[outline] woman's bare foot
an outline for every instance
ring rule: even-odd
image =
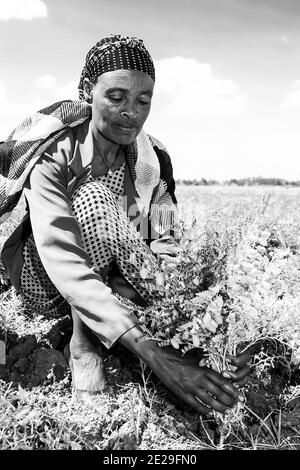
[[[83,392],[91,394],[100,392],[104,389],[106,382],[101,345],[98,339],[87,326],[81,320],[76,310],[72,308],[73,332],[70,343],[65,349],[64,353],[70,367],[72,375],[73,386],[78,393]]]
[[[70,344],[65,347],[64,354],[69,364],[70,370],[71,370],[73,386],[78,393],[82,395],[82,392],[86,392],[89,394],[99,393],[103,390],[106,384],[106,380],[103,359],[101,355],[101,352],[98,347],[97,350],[87,350],[86,346],[83,348],[73,343],[71,338]]]

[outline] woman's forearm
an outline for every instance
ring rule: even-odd
[[[119,338],[118,342],[119,342],[133,353],[140,358],[151,367],[152,364],[156,356],[160,349],[156,340],[144,340],[138,343],[138,341],[144,334],[140,326],[136,324],[136,326],[130,329]]]

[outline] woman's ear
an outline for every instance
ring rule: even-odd
[[[88,78],[85,78],[83,84],[83,90],[85,101],[90,104],[92,104],[92,99],[93,85]]]

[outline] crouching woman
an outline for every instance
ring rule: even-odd
[[[140,305],[150,305],[155,296],[141,278],[140,272],[145,260],[155,269],[158,254],[175,256],[178,248],[176,232],[177,209],[171,161],[166,149],[155,139],[145,133],[143,126],[149,114],[155,81],[155,71],[152,58],[141,40],[117,35],[101,40],[88,52],[79,83],[79,101],[67,101],[54,104],[22,123],[1,146],[0,215],[4,217],[15,205],[23,190],[28,211],[22,223],[4,245],[2,260],[11,281],[22,297],[26,308],[50,316],[60,316],[70,311],[73,319],[73,333],[70,344],[70,363],[74,387],[79,391],[94,392],[102,390],[106,384],[103,362],[98,346],[99,340],[108,350],[118,341],[143,360],[170,390],[200,413],[207,416],[212,410],[223,412],[232,407],[242,397],[234,383],[244,384],[250,370],[246,363],[248,356],[232,358],[237,371],[228,373],[228,378],[206,367],[199,367],[195,359],[184,357],[171,347],[160,348],[154,340],[137,341],[143,334],[139,321],[115,294],[128,298]],[[135,264],[129,261],[134,252]]]

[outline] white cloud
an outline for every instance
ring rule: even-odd
[[[16,99],[14,95],[9,93],[6,84],[0,81],[0,103],[1,109],[6,111],[0,113],[0,140],[6,139],[9,134],[21,121],[35,112],[57,101],[72,99],[78,99],[77,82],[73,81],[60,86],[56,86],[57,82],[56,76],[48,75],[44,75],[37,78],[34,82],[34,86],[29,93],[23,96],[22,99]]]
[[[292,90],[296,90],[300,89],[300,80],[296,80],[294,81],[293,81],[291,86]]]
[[[2,111],[0,114],[0,141],[6,139],[15,126],[23,120],[28,114],[27,105],[21,101],[16,101],[10,98],[6,85],[2,82],[0,82],[0,108]]]
[[[1,81],[0,83],[0,103],[2,104],[6,98],[6,87]]]
[[[47,7],[45,3],[39,0],[0,0],[0,20],[8,21],[13,19],[24,20],[31,20],[37,18],[42,18],[47,17]]]
[[[282,37],[281,35],[281,41],[284,43],[288,43],[289,42],[289,38],[287,36],[283,35]]]
[[[291,92],[287,94],[287,95],[284,100],[282,105],[284,109],[296,108],[300,107],[300,80],[297,80],[292,83],[291,88]]]
[[[36,80],[35,85],[39,88],[43,89],[47,89],[55,87],[56,83],[56,77],[55,77],[52,75],[46,74],[41,76]]]
[[[36,98],[37,102],[42,102],[42,105],[45,106],[52,102],[62,100],[71,99],[75,100],[78,99],[78,81],[72,81],[60,86],[57,86],[57,80],[55,76],[46,74],[39,77],[35,82],[35,87],[39,90],[36,94]]]
[[[58,100],[72,99],[74,100],[79,99],[78,96],[78,82],[72,81],[70,82],[57,88],[53,91],[53,97],[54,99],[60,101]]]
[[[195,60],[179,57],[175,57],[155,62],[156,70],[156,80],[152,108],[145,129],[161,141],[169,151],[173,161],[174,173],[176,177],[194,177],[199,179],[203,176],[214,176],[222,179],[228,162],[224,157],[232,143],[232,140],[226,134],[225,128],[229,130],[234,129],[233,135],[233,145],[231,152],[240,154],[240,140],[236,126],[238,122],[247,116],[248,102],[246,94],[241,92],[237,84],[230,80],[222,80],[214,74],[210,64],[201,64]]]
[[[37,87],[33,92],[33,98],[27,104],[27,111],[26,116],[31,114],[52,104],[59,101],[68,100],[74,100],[78,99],[77,82],[72,81],[60,86],[56,85],[52,87]],[[51,78],[52,83],[58,84],[55,77]],[[49,83],[50,85],[50,78]]]
[[[164,113],[169,116],[182,118],[189,116],[197,119],[211,117],[228,117],[237,115],[243,112],[247,109],[247,99],[246,95],[240,92],[236,84],[229,80],[222,80],[214,76],[210,64],[202,64],[193,59],[188,59],[180,57],[176,57],[155,62],[157,78],[155,88],[156,103],[159,100],[164,102]]]

